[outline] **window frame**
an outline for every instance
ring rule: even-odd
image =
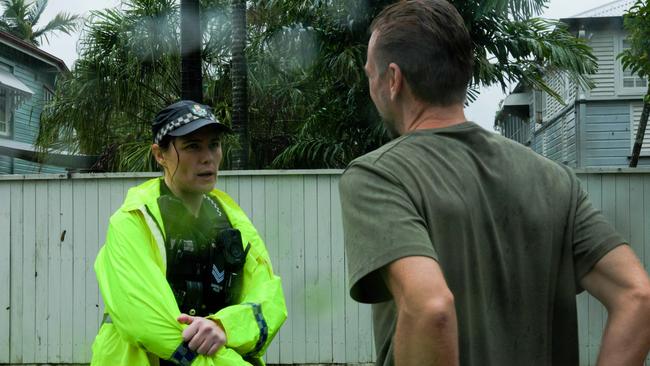
[[[12,121],[10,107],[11,109],[11,97],[9,91],[6,91],[5,102],[5,116],[0,116],[0,124],[4,124],[6,129],[5,131],[0,130],[0,137],[11,137],[12,129]],[[1,90],[5,88],[0,87]]]
[[[6,131],[0,131],[0,138],[12,138],[13,122],[13,115],[12,111],[13,105],[12,95],[10,90],[1,86],[0,85],[0,89],[6,89],[5,106],[5,116],[0,116],[5,121],[0,121],[6,125]],[[1,69],[10,73],[13,75],[13,67],[9,65],[4,62],[0,61],[0,69]]]
[[[647,90],[649,81],[646,77],[645,81],[646,85],[638,87],[636,85],[636,81],[645,79],[633,74],[635,77],[635,87],[624,87],[624,78],[625,78],[623,66],[621,60],[617,58],[615,65],[615,86],[617,95],[644,95]],[[616,46],[616,55],[618,55],[626,49],[625,45],[627,37],[627,34],[622,34],[617,37]]]
[[[43,92],[42,101],[42,111],[46,111],[47,108],[49,103],[53,100],[55,95],[54,88],[53,88],[46,84],[42,84],[42,94]]]

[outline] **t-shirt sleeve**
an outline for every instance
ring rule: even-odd
[[[437,254],[434,249],[424,221],[401,183],[389,173],[368,165],[354,164],[347,169],[341,178],[340,189],[344,235],[349,277],[350,293],[351,297],[359,302],[372,303],[390,300],[391,296],[378,270],[397,259],[410,256],[426,256],[437,260]]]
[[[598,261],[610,251],[622,244],[626,244],[626,240],[622,237],[606,219],[602,213],[592,205],[587,193],[577,179],[577,199],[573,230],[573,254],[577,288],[579,293],[583,290],[580,285],[580,281],[594,266]]]

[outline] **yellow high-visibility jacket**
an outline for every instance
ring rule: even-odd
[[[95,269],[106,312],[112,321],[102,325],[92,347],[93,353],[91,365],[129,366],[158,365],[158,359],[183,359],[182,332],[186,326],[177,322],[180,311],[166,277],[166,258],[163,223],[157,202],[160,192],[160,179],[156,178],[130,189],[122,206],[110,219],[106,240],[95,261]],[[213,356],[198,355],[192,362],[184,362],[195,366],[211,365],[228,366],[250,365],[243,357],[256,364],[263,364],[261,357],[286,318],[287,314],[280,278],[273,273],[268,253],[262,240],[254,227],[240,207],[225,193],[215,189],[210,194],[220,202],[232,226],[241,232],[243,245],[251,244],[244,267],[241,297],[236,305],[226,307],[207,317],[222,323],[228,342]]]

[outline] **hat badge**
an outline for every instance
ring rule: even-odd
[[[194,104],[192,107],[192,113],[200,117],[206,117],[208,113],[207,114],[207,110],[198,104]]]

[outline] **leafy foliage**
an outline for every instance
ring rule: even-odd
[[[343,168],[350,160],[379,146],[384,142],[384,133],[367,91],[367,84],[363,70],[366,56],[367,30],[372,19],[390,1],[376,2],[372,8],[365,1],[268,1],[259,11],[262,21],[256,25],[259,29],[269,26],[253,40],[250,54],[259,56],[255,58],[255,66],[263,65],[251,83],[256,95],[262,96],[270,89],[283,100],[274,120],[283,127],[284,139],[289,145],[274,160],[270,166],[278,168]],[[252,111],[256,119],[262,119],[269,114],[267,109],[261,109],[262,114]]]
[[[635,73],[646,80],[650,80],[650,2],[647,0],[637,0],[635,4],[630,8],[624,16],[624,26],[628,33],[628,40],[630,44],[630,48],[623,51],[618,57],[621,61],[623,67]],[[638,127],[633,148],[632,156],[629,167],[636,167],[638,162],[640,153],[644,138],[648,119],[650,111],[650,83],[644,98],[644,105]]]
[[[292,144],[274,162],[275,167],[343,167],[352,159],[379,146],[385,139],[382,128],[375,122],[379,119],[370,101],[362,69],[365,58],[369,24],[374,17],[389,1],[342,1],[316,2],[302,1],[286,11],[287,17],[293,20],[302,34],[312,34],[318,41],[319,54],[312,68],[305,70],[307,85],[315,84],[330,87],[313,90],[311,112],[292,139]],[[469,91],[470,103],[478,94],[479,87],[500,84],[504,90],[512,83],[522,82],[560,98],[543,80],[544,71],[552,68],[567,74],[578,84],[584,87],[593,85],[588,75],[596,70],[597,62],[586,42],[570,35],[562,23],[533,17],[544,9],[546,1],[514,1],[496,0],[479,2],[459,0],[452,1],[465,20],[474,44],[475,60],[474,76]],[[309,8],[308,3],[317,4]]]
[[[115,153],[109,159],[107,168],[114,170],[153,170],[148,150],[151,140],[149,124],[156,111],[180,98],[180,58],[178,32],[179,23],[178,6],[174,0],[134,0],[123,4],[123,10],[111,9],[93,12],[84,26],[79,58],[70,76],[59,81],[54,101],[43,113],[40,133],[36,144],[43,148],[64,148],[77,152],[96,154],[109,150]]]
[[[248,2],[248,35],[246,55],[248,65],[249,121],[251,151],[250,168],[340,168],[356,157],[381,145],[387,139],[368,94],[367,83],[363,70],[371,20],[392,0],[256,0]],[[39,143],[44,149],[74,143],[84,153],[101,153],[105,146],[112,146],[113,161],[109,169],[136,170],[151,168],[137,153],[144,153],[150,140],[148,122],[158,108],[178,98],[178,10],[172,0],[130,0],[122,11],[110,10],[95,13],[85,24],[81,55],[70,78],[61,83],[49,112],[44,115]],[[454,0],[466,22],[474,43],[475,69],[470,92],[470,99],[477,94],[480,86],[499,84],[504,88],[511,83],[521,81],[556,95],[542,80],[542,71],[552,68],[568,74],[581,85],[590,84],[588,74],[595,70],[596,60],[585,43],[569,34],[560,23],[533,17],[541,13],[548,0],[494,0],[484,1]],[[231,20],[228,0],[202,0],[202,11],[205,102],[213,106],[219,117],[228,124],[232,121],[232,101],[230,43]]]
[[[0,30],[11,33],[24,40],[37,46],[41,44],[42,37],[49,43],[48,36],[53,33],[58,32],[69,34],[77,30],[79,23],[79,16],[63,12],[58,14],[44,26],[40,28],[35,28],[48,4],[48,0],[36,0],[32,2],[26,2],[26,0],[0,0],[0,4],[4,10],[2,16],[0,16]]]
[[[628,69],[644,78],[650,78],[650,3],[646,0],[638,0],[628,11],[624,17],[624,24],[628,34],[628,39],[630,47],[617,56],[621,61],[623,67]]]
[[[545,83],[543,77],[549,68],[565,71],[574,82],[584,88],[590,88],[593,84],[589,76],[596,69],[597,61],[587,44],[568,33],[565,24],[539,18],[534,18],[518,21],[505,21],[497,17],[486,17],[479,20],[481,27],[472,36],[476,45],[476,64],[473,82],[474,87],[480,84],[484,85],[499,84],[504,91],[510,83],[522,82],[536,89],[541,90],[558,99],[563,99]],[[486,29],[496,30],[491,34],[481,33]],[[483,43],[478,45],[479,40]]]

